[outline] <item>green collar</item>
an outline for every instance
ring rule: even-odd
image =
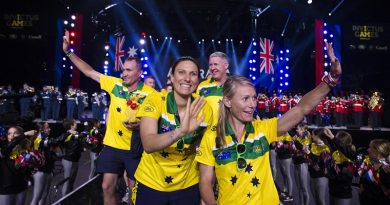
[[[174,91],[167,93],[167,112],[171,114],[178,115],[178,111],[176,102],[174,96]],[[195,97],[191,96],[191,102],[195,99],[193,98]]]
[[[233,139],[236,143],[237,142],[237,138],[236,137],[233,129],[227,121],[226,123],[226,127],[225,136],[226,136],[230,135]],[[254,133],[254,128],[251,122],[246,122],[245,125],[245,129],[246,133],[244,141],[244,143],[246,139],[249,134],[250,133]]]
[[[134,91],[138,90],[142,90],[144,85],[145,84],[141,81],[139,81],[137,85],[137,89]],[[122,82],[122,86],[127,88],[127,86],[123,83]],[[127,91],[130,93],[131,93],[129,90]],[[134,92],[133,90],[132,92]]]

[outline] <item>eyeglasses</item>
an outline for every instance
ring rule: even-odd
[[[184,149],[184,143],[185,145],[184,141],[184,137],[182,138],[180,138],[176,143],[176,149],[180,152],[182,152]]]
[[[247,166],[247,162],[245,158],[244,159],[243,155],[246,151],[246,145],[241,143],[240,143],[236,145],[237,157],[237,170],[240,171],[246,168]]]

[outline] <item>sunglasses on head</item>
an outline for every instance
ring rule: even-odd
[[[246,145],[241,143],[240,143],[236,145],[237,159],[237,170],[240,171],[246,168],[247,166],[247,162],[245,158],[244,159],[243,155],[246,151]]]

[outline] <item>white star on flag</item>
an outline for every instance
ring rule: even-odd
[[[134,45],[131,47],[129,47],[129,51],[127,52],[129,57],[135,57],[133,56],[137,55],[137,50],[139,50],[135,48]]]

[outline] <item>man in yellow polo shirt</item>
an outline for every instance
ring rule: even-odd
[[[130,190],[135,183],[134,174],[139,162],[142,151],[142,147],[139,134],[139,122],[135,121],[128,121],[129,113],[134,112],[131,116],[135,116],[136,111],[146,96],[156,93],[154,89],[143,84],[139,79],[140,75],[142,74],[141,63],[138,58],[133,57],[127,58],[123,65],[122,79],[104,75],[98,72],[77,56],[69,51],[69,33],[67,30],[63,39],[63,50],[75,66],[84,74],[99,83],[102,89],[109,93],[110,97],[110,103],[106,128],[106,132],[103,143],[105,146],[101,152],[97,162],[97,173],[103,173],[103,180],[102,185],[104,201],[105,205],[117,204],[117,200],[115,192],[118,176],[122,174],[126,170],[129,181]]]
[[[209,68],[208,72],[211,74],[211,78],[205,80],[199,84],[196,92],[198,95],[203,96],[208,103],[213,109],[213,125],[217,124],[218,118],[218,111],[219,103],[222,98],[222,89],[223,85],[228,78],[228,74],[229,60],[226,54],[222,52],[213,52],[209,57]]]

